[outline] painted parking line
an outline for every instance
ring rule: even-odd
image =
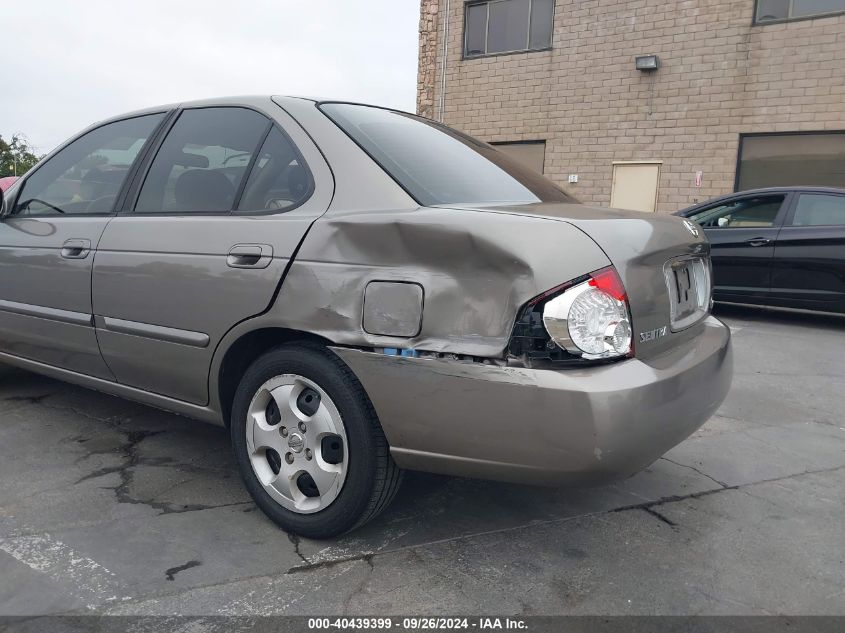
[[[36,571],[65,586],[73,587],[73,594],[86,603],[87,608],[92,609],[104,603],[120,601],[129,599],[119,595],[117,577],[113,572],[92,559],[78,553],[71,547],[47,534],[40,534],[5,538],[0,536],[0,550]]]

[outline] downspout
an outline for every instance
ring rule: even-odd
[[[441,69],[441,84],[439,104],[438,121],[442,123],[443,121],[445,106],[446,82],[447,59],[448,51],[449,24],[450,16],[450,0],[445,0],[444,29],[444,35],[442,56]]]

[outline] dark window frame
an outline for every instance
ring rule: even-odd
[[[758,19],[759,4],[761,0],[754,0],[752,20],[752,26],[763,26],[808,20],[831,17],[845,14],[845,9],[829,12],[825,12],[816,14],[793,17],[789,17],[780,19],[766,20],[762,21]]]
[[[299,148],[280,122],[260,109],[246,104],[227,103],[182,107],[173,110],[158,130],[157,135],[149,145],[143,163],[139,165],[121,207],[115,214],[119,216],[159,218],[164,217],[219,217],[223,216],[242,217],[280,215],[295,210],[308,202],[313,196],[316,190],[316,181],[312,171]],[[215,109],[234,108],[253,111],[267,119],[268,124],[244,173],[244,178],[236,193],[232,209],[228,211],[184,212],[136,212],[135,208],[139,200],[141,191],[154,161],[171,131],[183,113],[190,110]],[[274,129],[278,130],[293,148],[299,163],[305,168],[309,181],[307,192],[297,203],[283,209],[244,211],[238,209],[247,184],[252,174],[257,158],[270,134]]]
[[[4,199],[4,208],[8,210],[7,217],[24,217],[18,215],[17,210],[18,203],[28,181],[39,171],[43,168],[56,156],[78,140],[106,126],[148,116],[162,115],[161,119],[155,126],[129,168],[116,197],[110,212],[75,213],[71,214],[49,213],[40,213],[32,218],[100,217],[112,217],[120,213],[121,208],[142,164],[149,154],[151,149],[156,146],[160,134],[169,124],[172,111],[165,109],[157,109],[146,112],[105,120],[81,131],[63,143],[37,163],[35,167],[16,182],[16,191],[14,197],[10,199]]]
[[[467,50],[468,22],[467,18],[470,7],[475,6],[488,5],[488,20],[487,27],[489,30],[489,4],[500,0],[464,0],[462,43],[462,60],[472,60],[484,58],[508,55],[544,52],[554,49],[554,21],[557,8],[557,0],[554,0],[552,15],[552,26],[549,45],[543,47],[527,48],[508,51],[496,52],[487,52],[479,54],[468,54]],[[527,44],[530,44],[531,15],[533,11],[533,0],[531,0],[529,12],[527,39]]]
[[[837,135],[845,136],[845,129],[839,130],[796,131],[780,132],[739,133],[739,139],[735,171],[735,175],[733,191],[736,193],[742,192],[739,188],[744,147],[746,139],[751,138],[767,137],[806,136]]]

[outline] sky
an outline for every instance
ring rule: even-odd
[[[284,94],[350,99],[415,111],[419,7],[419,0],[226,0],[83,0],[25,0],[4,5],[0,15],[4,55],[0,99],[0,134],[5,138],[22,132],[41,155],[93,122],[143,107],[209,97],[246,94]]]

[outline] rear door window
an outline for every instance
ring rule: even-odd
[[[313,190],[313,179],[303,159],[290,139],[275,126],[268,135],[257,157],[238,206],[238,211],[242,213],[259,212],[280,212],[292,209],[306,200]]]
[[[792,222],[792,226],[845,226],[845,196],[818,194],[801,194],[798,200]]]
[[[234,208],[236,198],[246,177],[246,173],[268,130],[270,123],[266,117],[252,110],[235,107],[219,107],[184,110],[168,134],[151,165],[139,194],[135,209],[135,213],[169,213],[178,214],[231,212]]]

